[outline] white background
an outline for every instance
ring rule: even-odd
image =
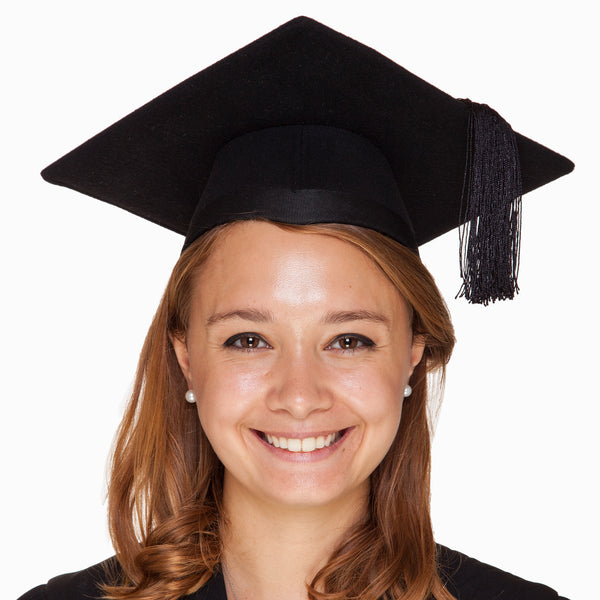
[[[132,2],[55,0],[14,3],[2,16],[1,170],[2,352],[1,362],[2,426],[1,445],[2,595],[9,600],[58,573],[81,569],[112,554],[105,526],[104,464],[131,382],[143,338],[181,244],[179,237],[110,206],[44,183],[38,174],[42,168],[106,126],[188,76],[297,15],[306,14],[373,47],[450,94],[491,104],[519,131],[569,156],[577,165],[574,173],[525,197],[519,299],[484,309],[453,298],[459,286],[456,231],[424,247],[422,255],[448,300],[459,340],[448,374],[447,390],[434,444],[433,517],[438,541],[528,578],[548,583],[573,600],[598,597],[598,406],[599,332],[598,311],[599,163],[597,22],[590,1],[418,2]]]

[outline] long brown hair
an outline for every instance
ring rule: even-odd
[[[203,586],[218,568],[221,552],[220,528],[223,468],[201,428],[195,407],[182,400],[187,388],[170,340],[173,336],[186,337],[192,292],[199,271],[225,232],[234,225],[230,223],[209,231],[187,249],[176,264],[144,344],[132,396],[118,432],[112,459],[108,498],[110,533],[124,577],[104,587],[107,599],[174,600]],[[451,600],[437,573],[435,546],[429,512],[430,446],[430,424],[428,416],[428,375],[436,372],[442,376],[455,342],[448,310],[433,280],[417,256],[393,240],[374,231],[350,225],[326,224],[300,226],[277,224],[284,229],[311,234],[329,235],[359,247],[378,265],[406,301],[411,311],[413,334],[425,340],[425,355],[411,376],[412,395],[404,401],[400,429],[388,453],[371,477],[370,513],[351,530],[307,588],[311,599],[409,600]]]

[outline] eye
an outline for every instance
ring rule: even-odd
[[[250,332],[245,333],[237,334],[228,338],[223,346],[237,348],[243,350],[253,350],[271,347],[260,335]]]
[[[364,336],[356,334],[344,334],[337,337],[327,346],[335,350],[352,351],[362,348],[370,348],[375,345],[373,341]]]

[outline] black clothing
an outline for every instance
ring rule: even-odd
[[[567,600],[545,585],[527,581],[443,546],[438,546],[440,569],[440,573],[448,589],[457,600]],[[107,573],[119,568],[115,557],[79,572],[61,575],[50,580],[47,584],[38,586],[21,596],[18,600],[93,600],[102,596],[98,585],[106,580]],[[193,594],[186,596],[186,600],[227,600],[223,576],[218,572],[206,585]]]

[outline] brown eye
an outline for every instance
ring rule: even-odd
[[[339,341],[340,347],[343,349],[355,349],[358,344],[358,339],[353,337],[347,336],[344,337],[342,337]]]
[[[345,334],[334,339],[329,346],[330,348],[345,351],[350,351],[373,348],[375,345],[373,341],[361,335],[355,334]]]
[[[249,332],[247,333],[237,334],[229,338],[224,344],[225,347],[231,347],[244,350],[250,350],[267,348],[271,347],[268,344],[260,335]]]
[[[252,335],[248,335],[240,338],[240,345],[245,348],[251,349],[259,347],[260,338],[256,336]]]

